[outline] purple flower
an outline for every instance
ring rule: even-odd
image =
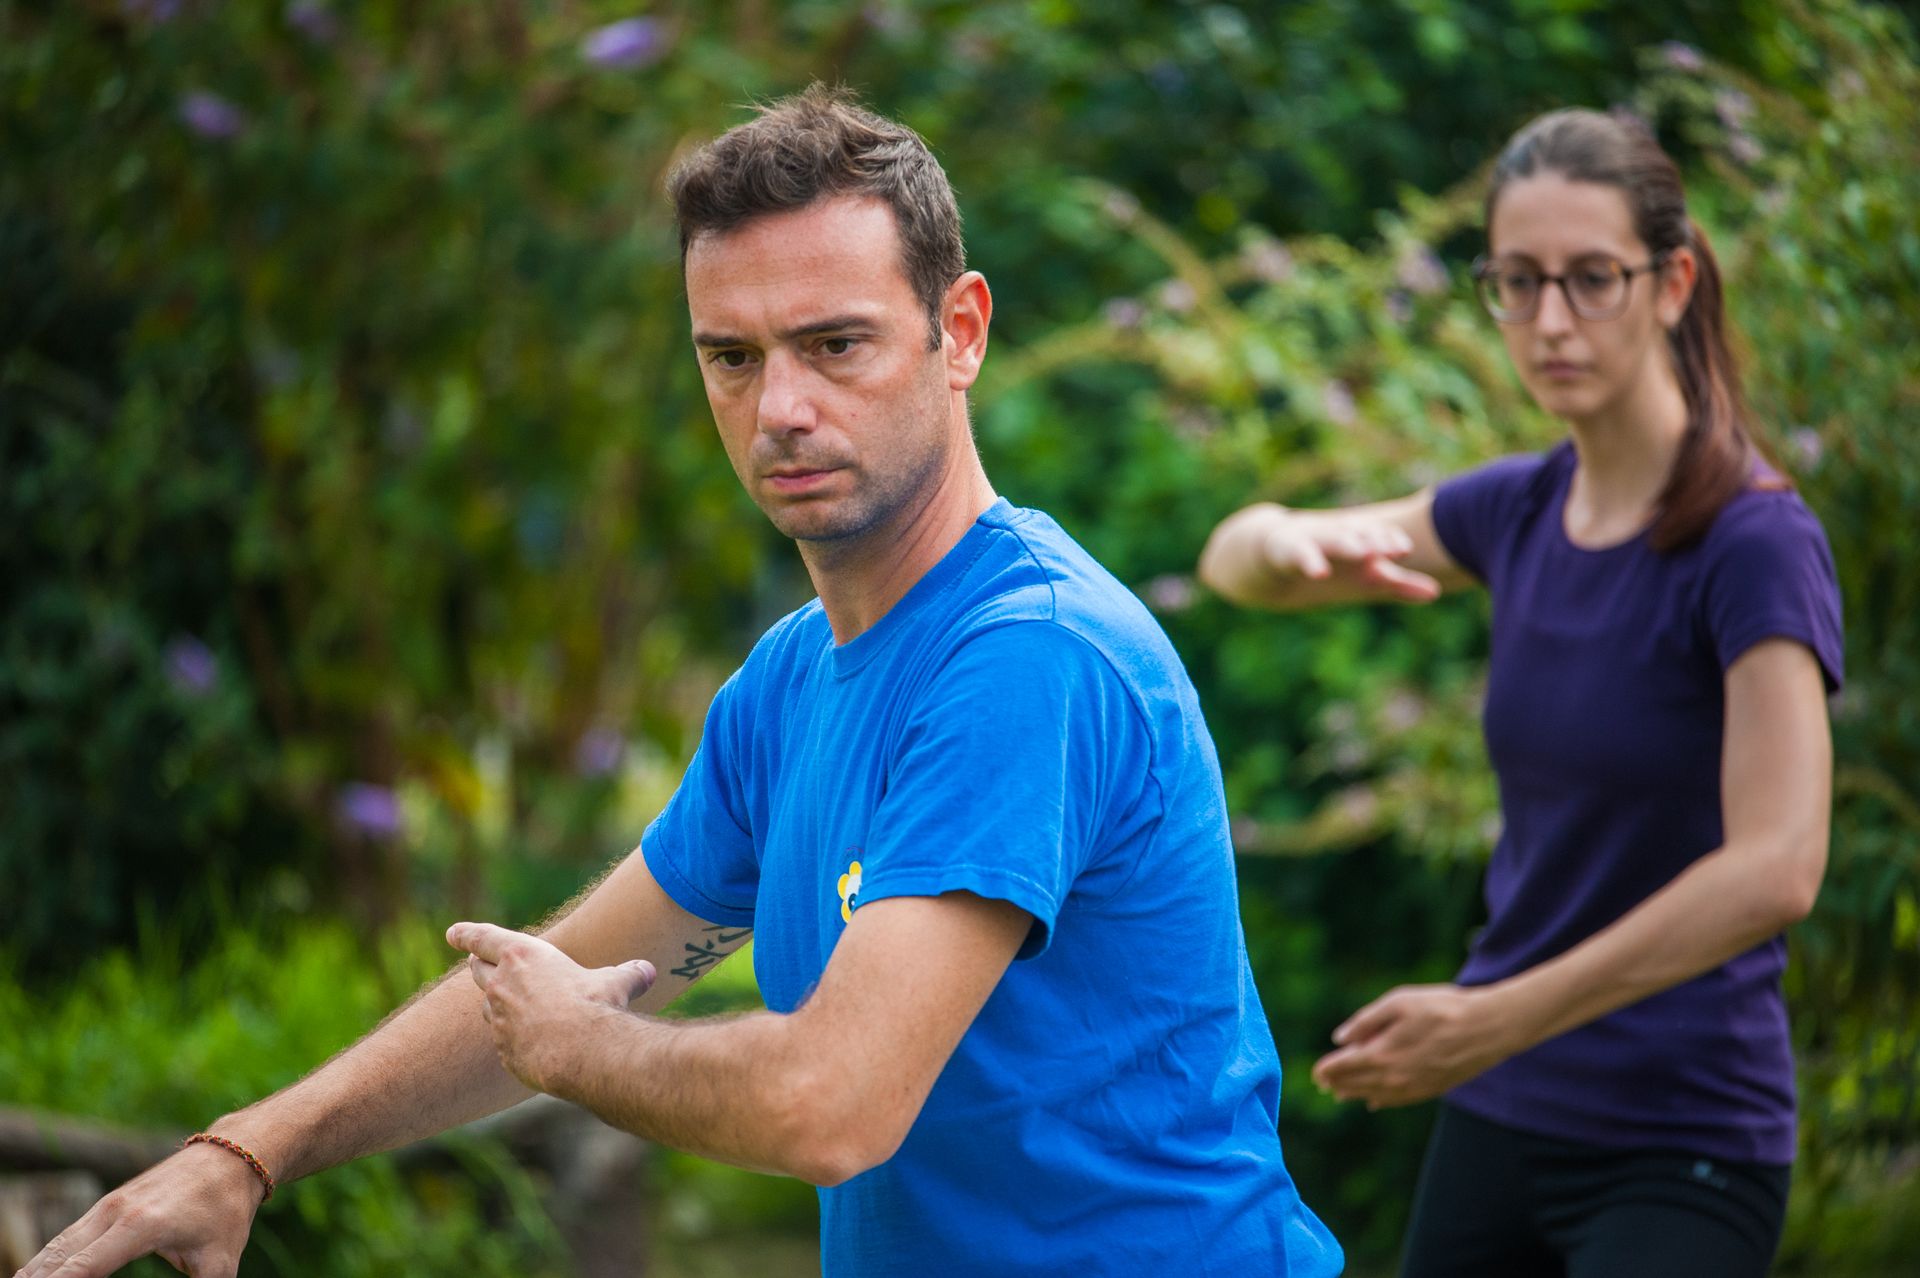
[[[615,69],[629,69],[650,65],[666,53],[667,41],[658,21],[652,18],[638,17],[621,20],[601,27],[588,34],[580,47],[581,56],[587,61],[598,66]]]
[[[196,90],[185,95],[179,104],[178,113],[183,123],[194,132],[204,137],[216,139],[229,139],[237,137],[247,128],[247,117],[233,104],[220,96],[204,90]]]
[[[1765,155],[1764,148],[1751,134],[1741,131],[1731,135],[1727,143],[1729,154],[1742,165],[1751,166],[1757,164]]]
[[[1328,381],[1323,389],[1323,410],[1327,418],[1338,426],[1352,425],[1357,419],[1357,406],[1350,387],[1343,381],[1336,379]]]
[[[1102,200],[1102,208],[1106,215],[1114,221],[1121,224],[1129,223],[1139,216],[1141,209],[1137,200],[1130,194],[1120,191],[1110,191]]]
[[[881,34],[894,37],[903,37],[912,34],[913,23],[908,14],[892,5],[880,3],[868,3],[863,7],[862,15],[868,26]]]
[[[584,732],[575,744],[573,760],[575,770],[580,776],[592,778],[608,776],[617,769],[625,752],[626,742],[619,733],[604,727],[595,727]]]
[[[1412,294],[1429,295],[1444,291],[1448,284],[1448,276],[1444,265],[1431,249],[1424,245],[1411,245],[1401,254],[1396,264],[1396,279],[1400,286]]]
[[[1193,286],[1184,280],[1172,279],[1162,284],[1157,291],[1157,301],[1168,311],[1177,314],[1182,314],[1191,310],[1197,302],[1197,296]]]
[[[123,15],[157,24],[166,22],[178,16],[183,6],[182,0],[122,0],[120,8]]]
[[[1715,94],[1714,103],[1716,115],[1724,127],[1730,130],[1740,130],[1753,113],[1754,105],[1749,95],[1737,89],[1725,89]]]
[[[1668,68],[1687,73],[1698,73],[1705,68],[1705,60],[1698,49],[1683,42],[1670,40],[1658,46],[1660,53]]]
[[[1350,826],[1363,828],[1371,826],[1379,815],[1380,805],[1378,797],[1371,789],[1363,786],[1353,786],[1341,792],[1333,798],[1334,809],[1342,822]]]
[[[315,44],[330,45],[338,38],[341,29],[339,19],[328,7],[313,0],[296,0],[286,11],[285,20],[287,25],[299,31]]]
[[[1818,431],[1809,427],[1801,427],[1789,432],[1787,439],[1787,446],[1798,468],[1802,470],[1811,470],[1818,465],[1824,455],[1824,442]]]
[[[1276,240],[1261,239],[1248,246],[1242,255],[1246,267],[1254,277],[1268,284],[1281,284],[1292,275],[1295,265],[1293,257],[1285,245]]]
[[[1382,708],[1381,717],[1384,724],[1392,733],[1405,733],[1418,725],[1425,715],[1426,709],[1424,701],[1417,695],[1402,688],[1391,694]]]
[[[1143,591],[1146,601],[1154,611],[1162,613],[1178,613],[1192,607],[1198,596],[1193,579],[1188,575],[1168,573],[1154,578],[1146,583]]]
[[[219,671],[217,658],[202,641],[189,635],[182,635],[174,638],[166,647],[163,660],[166,677],[173,688],[182,695],[195,698],[203,697],[212,691],[218,680]]]
[[[1410,295],[1405,289],[1397,288],[1388,291],[1385,301],[1385,309],[1390,319],[1397,325],[1403,326],[1410,322],[1413,313]]]
[[[1145,319],[1146,310],[1143,304],[1133,298],[1116,298],[1108,301],[1103,307],[1102,312],[1103,318],[1108,325],[1116,329],[1127,330],[1137,329]]]
[[[401,832],[402,816],[397,795],[391,787],[359,782],[344,785],[336,796],[334,808],[336,818],[343,827],[353,832],[377,839],[393,838]]]

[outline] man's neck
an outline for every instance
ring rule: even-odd
[[[997,497],[970,448],[964,457],[942,472],[940,480],[921,500],[904,507],[897,517],[848,543],[799,543],[802,556],[826,612],[837,645],[847,643],[872,627],[964,537],[982,512],[994,503]]]

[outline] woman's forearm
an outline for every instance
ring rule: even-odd
[[[1772,841],[1757,846],[1729,844],[1703,857],[1666,886],[1606,928],[1558,956],[1483,989],[1495,1028],[1510,1052],[1518,1052],[1702,974],[1775,935],[1807,913],[1813,903],[1804,862],[1812,856],[1824,862],[1824,840],[1818,849]]]

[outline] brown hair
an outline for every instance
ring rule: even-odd
[[[1649,541],[1657,551],[1678,550],[1703,535],[1726,502],[1753,483],[1756,459],[1761,455],[1749,430],[1749,412],[1729,342],[1720,269],[1703,230],[1689,218],[1679,171],[1645,124],[1630,116],[1564,109],[1534,119],[1513,137],[1495,163],[1484,208],[1489,227],[1497,200],[1508,182],[1546,170],[1571,180],[1613,186],[1627,195],[1637,234],[1657,259],[1683,246],[1691,250],[1699,266],[1688,307],[1668,338],[1689,415],[1686,431],[1659,499]],[[1768,476],[1768,486],[1786,486],[1786,481]]]
[[[841,196],[867,196],[883,200],[892,208],[900,241],[903,272],[930,316],[930,349],[937,349],[942,341],[941,310],[947,288],[966,269],[960,217],[948,177],[916,132],[864,109],[850,91],[816,82],[801,93],[758,107],[758,115],[703,146],[675,167],[666,184],[678,227],[683,267],[688,246],[701,235],[726,233],[759,216],[804,208],[820,200]]]

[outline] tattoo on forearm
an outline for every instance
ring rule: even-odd
[[[671,970],[671,974],[691,982],[732,952],[733,947],[751,935],[751,929],[727,927],[723,925],[702,928],[705,939],[698,943],[690,941],[685,943],[686,956],[682,965]]]

